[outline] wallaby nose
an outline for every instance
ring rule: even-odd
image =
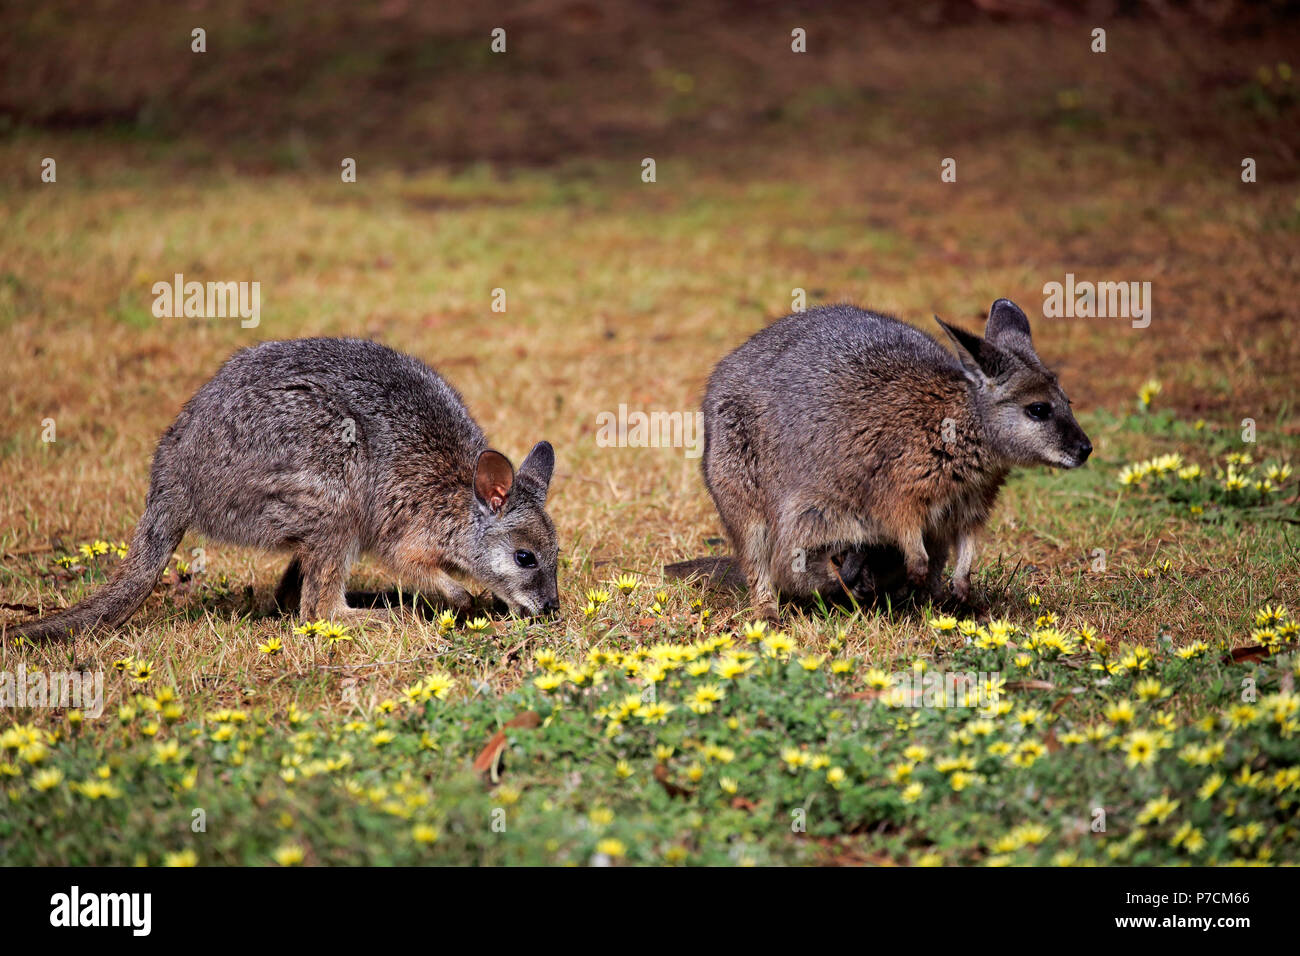
[[[1093,447],[1090,441],[1086,439],[1078,446],[1077,452],[1077,456],[1080,464],[1084,463],[1092,453]]]
[[[560,607],[558,599],[552,599],[545,602],[541,609],[541,615],[547,617],[553,617],[558,614]]]

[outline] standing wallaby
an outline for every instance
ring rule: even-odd
[[[538,442],[516,473],[507,457],[491,449],[457,392],[423,362],[370,341],[320,338],[266,342],[238,352],[193,396],[161,438],[155,452],[145,510],[122,563],[104,588],[70,609],[10,630],[29,640],[59,638],[91,627],[120,625],[143,604],[188,528],[235,545],[290,551],[294,556],[276,595],[282,604],[298,602],[303,619],[350,619],[378,612],[348,609],[344,589],[350,564],[362,553],[372,554],[398,577],[463,609],[472,599],[454,576],[481,582],[519,614],[535,615],[558,610],[556,531],[544,508],[555,460],[550,443]]]
[[[710,378],[703,407],[705,427],[704,477],[729,536],[757,611],[775,617],[778,596],[800,597],[844,588],[865,599],[875,591],[871,567],[879,565],[881,546],[900,550],[909,581],[943,598],[942,574],[953,544],[957,545],[953,595],[967,602],[975,539],[1011,466],[1042,464],[1074,469],[1093,451],[1054,375],[1038,360],[1025,314],[1011,301],[1001,298],[992,305],[984,338],[937,320],[956,347],[956,359],[929,336],[893,318],[844,305],[824,307],[785,317],[755,335],[717,364]]]

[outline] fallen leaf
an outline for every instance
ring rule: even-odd
[[[1230,653],[1223,658],[1223,663],[1240,663],[1240,662],[1261,660],[1271,655],[1268,649],[1260,644],[1232,649]]]
[[[652,773],[655,780],[660,783],[670,797],[689,797],[694,792],[671,781],[668,769],[663,763],[656,765]]]
[[[473,767],[476,772],[488,774],[494,783],[499,779],[499,771],[498,762],[506,747],[507,741],[507,730],[519,728],[537,728],[541,723],[540,715],[533,711],[526,711],[517,715],[505,724],[502,729],[494,734],[475,759]]]

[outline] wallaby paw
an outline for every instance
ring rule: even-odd
[[[767,593],[757,595],[751,602],[752,610],[755,615],[771,623],[779,623],[780,619],[778,603],[774,595]]]
[[[467,612],[473,608],[475,600],[469,591],[463,588],[447,589],[440,594],[441,602],[448,608],[457,612]]]

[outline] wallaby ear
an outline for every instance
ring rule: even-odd
[[[518,474],[519,480],[527,480],[530,484],[534,484],[541,490],[544,501],[553,473],[555,459],[552,445],[546,441],[540,441],[531,450],[521,465]]]
[[[992,303],[985,331],[985,338],[996,345],[1008,344],[1013,345],[1019,344],[1023,348],[1033,351],[1029,321],[1026,315],[1016,304],[1005,298],[1001,298]]]
[[[978,383],[996,378],[1006,370],[1009,363],[1006,355],[986,339],[960,328],[950,325],[935,315],[935,320],[944,330],[955,347],[958,358],[970,379]]]
[[[514,469],[508,458],[499,452],[489,449],[480,453],[476,465],[474,481],[474,489],[478,502],[493,514],[499,514],[506,504],[514,481]]]

